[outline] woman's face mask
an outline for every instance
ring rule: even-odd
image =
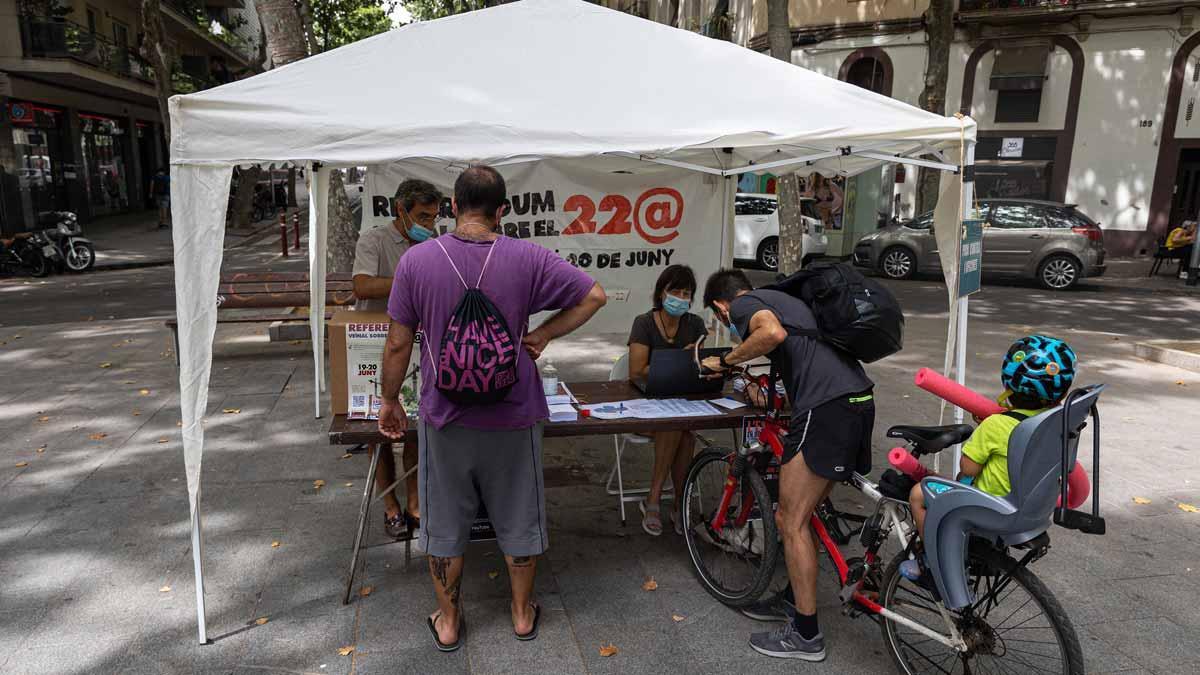
[[[670,316],[677,317],[681,316],[687,313],[691,305],[690,299],[685,298],[669,293],[664,295],[663,304],[663,308]]]

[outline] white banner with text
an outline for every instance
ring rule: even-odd
[[[593,277],[606,290],[610,303],[582,330],[588,333],[627,332],[635,316],[650,310],[654,285],[660,273],[671,264],[685,264],[693,268],[699,284],[692,311],[703,316],[700,303],[704,281],[720,266],[722,249],[722,216],[726,208],[720,179],[690,171],[648,164],[633,173],[589,169],[587,160],[551,160],[497,168],[507,181],[509,207],[501,225],[505,236],[529,240],[552,250]],[[449,206],[453,183],[462,169],[433,170],[420,166],[388,165],[368,167],[363,200],[363,229],[393,225],[396,189],[403,180],[417,177],[431,182],[447,195],[437,229],[443,233],[455,227]]]

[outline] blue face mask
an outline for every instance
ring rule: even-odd
[[[422,242],[434,236],[435,232],[418,224],[413,224],[408,231],[408,235],[414,242]]]
[[[687,313],[691,306],[691,302],[670,294],[666,294],[662,304],[664,309],[670,316],[677,317],[681,316]]]

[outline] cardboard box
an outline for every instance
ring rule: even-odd
[[[381,371],[382,354],[390,320],[385,312],[364,312],[344,309],[336,312],[329,323],[328,330],[330,377],[328,389],[330,393],[330,405],[333,414],[348,414],[350,409],[351,379],[355,383],[353,387],[357,395],[378,395],[378,382]]]
[[[382,381],[382,358],[389,326],[389,318],[385,312],[366,312],[343,309],[335,313],[328,326],[329,361],[330,373],[329,387],[331,411],[334,415],[345,414],[357,419],[377,419]],[[415,374],[401,387],[406,409],[411,415],[416,413],[419,400],[419,375]],[[420,358],[420,345],[415,343],[408,371],[412,372]]]

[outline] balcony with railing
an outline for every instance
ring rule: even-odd
[[[20,30],[24,57],[30,59],[64,59],[95,68],[126,80],[135,87],[139,85],[153,87],[156,82],[155,70],[131,47],[116,43],[83,26],[64,19],[26,16],[20,18]],[[171,88],[173,93],[185,94],[203,90],[231,80],[227,72],[214,74],[206,57],[185,57],[172,64]],[[143,94],[152,95],[152,90],[143,90]]]
[[[1029,15],[1050,13],[1057,14],[1129,14],[1147,11],[1169,11],[1184,6],[1194,6],[1194,2],[1186,0],[959,0],[959,15],[1003,14],[1008,15],[1025,14]]]
[[[154,80],[151,68],[130,46],[115,43],[83,26],[64,19],[29,16],[22,16],[19,21],[24,56],[28,58],[50,58],[71,59],[103,70],[110,74],[139,81],[146,84],[153,84]]]

